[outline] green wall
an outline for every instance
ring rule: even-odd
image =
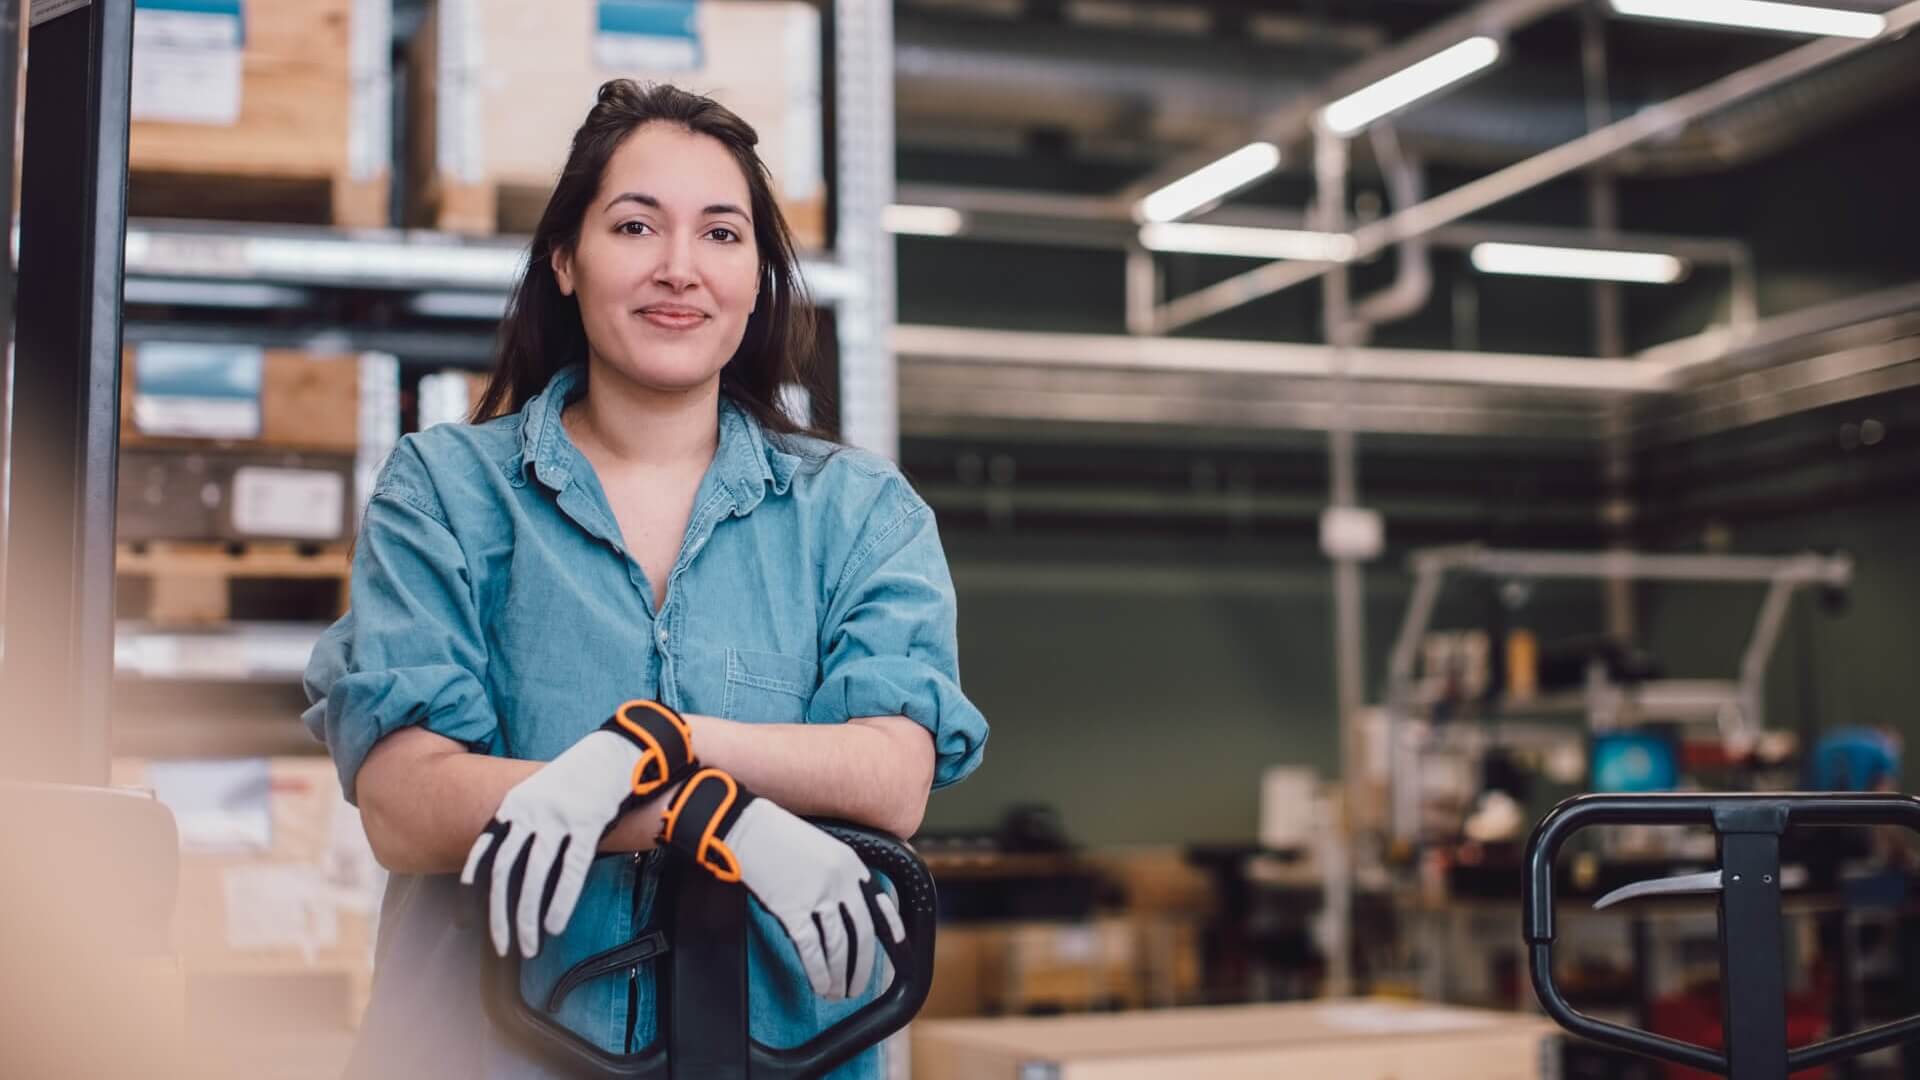
[[[1261,561],[1258,546],[1174,541],[1089,543],[1085,538],[1043,545],[963,539],[948,542],[958,592],[963,685],[993,724],[986,761],[968,781],[934,795],[925,827],[934,830],[993,826],[1010,804],[1036,802],[1055,806],[1074,840],[1092,844],[1251,840],[1256,835],[1259,775],[1271,764],[1306,764],[1331,777],[1338,774],[1338,734],[1334,716],[1330,574],[1324,561],[1302,545],[1273,545]],[[1368,675],[1376,696],[1410,588],[1402,554],[1380,561],[1367,576]],[[1597,609],[1588,590],[1572,587],[1540,596],[1555,633],[1588,630]],[[1483,598],[1462,586],[1448,590],[1436,625],[1474,625]]]
[[[1842,725],[1887,724],[1902,732],[1910,750],[1920,750],[1920,500],[1904,496],[1732,527],[1733,550],[1758,553],[1843,547],[1856,558],[1856,578],[1843,611],[1829,613],[1812,594],[1801,594],[1775,655],[1768,677],[1767,725],[1806,732]],[[1682,676],[1722,674],[1736,667],[1761,596],[1758,588],[1664,587],[1643,593],[1644,627],[1649,645]],[[1906,761],[1905,790],[1914,790],[1920,780],[1910,752]]]

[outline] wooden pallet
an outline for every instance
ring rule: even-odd
[[[351,229],[387,228],[391,221],[388,176],[357,179],[344,172],[267,176],[232,173],[135,169],[129,176],[128,212],[133,217],[209,220],[258,223],[331,225]]]
[[[351,560],[345,544],[302,544],[286,542],[155,542],[121,544],[116,557],[122,615],[160,626],[178,627],[215,624],[242,618],[298,621],[334,618],[346,609]]]
[[[505,182],[482,182],[462,183],[435,176],[418,190],[412,211],[416,219],[440,231],[480,236],[528,234],[533,232],[551,194],[551,185],[521,184]]]
[[[228,123],[189,119],[161,104],[163,78],[137,84],[136,117],[129,132],[130,215],[250,221],[326,223],[355,228],[389,225],[390,150],[387,144],[390,105],[390,0],[250,0],[244,8],[238,112]]]

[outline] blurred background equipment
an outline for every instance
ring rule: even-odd
[[[0,0],[0,97],[19,132],[1,176],[18,228],[0,313],[11,351],[0,420],[0,728],[8,777],[87,790],[7,788],[60,835],[94,836],[142,917],[167,922],[103,968],[145,987],[139,1014],[203,1052],[190,1075],[335,1076],[372,972],[381,870],[299,714],[301,671],[322,628],[343,611],[357,515],[400,434],[472,416],[506,300],[569,133],[608,77],[660,78],[715,95],[755,125],[820,321],[830,392],[792,406],[850,443],[895,459],[937,514],[958,597],[967,691],[993,722],[992,752],[969,782],[934,794],[918,845],[937,875],[944,919],[927,1019],[889,1055],[899,1076],[1259,1072],[1643,1078],[1645,1064],[1552,1032],[1531,1010],[1517,876],[1529,824],[1565,796],[1587,791],[1913,790],[1901,748],[1915,736],[1920,290],[1916,267],[1920,5],[1908,0],[1733,4],[1669,0],[389,0]],[[1560,984],[1583,1011],[1663,1032],[1699,1031],[1718,1014],[1718,948],[1708,900],[1571,911],[1623,883],[1715,866],[1710,830],[1630,826],[1584,834],[1561,858]],[[1837,1034],[1920,1009],[1912,846],[1868,829],[1781,838],[1789,1035]],[[1898,1046],[1827,1068],[1835,1078],[1911,1076],[1920,1051]],[[55,1032],[53,999],[0,1021]],[[59,911],[6,871],[17,910]],[[9,1069],[22,1075],[58,1075],[58,1055]]]

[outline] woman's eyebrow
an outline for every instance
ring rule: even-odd
[[[653,196],[638,192],[626,192],[614,197],[607,205],[606,209],[610,210],[615,206],[623,202],[633,202],[655,210],[662,210],[661,202]],[[709,204],[703,211],[704,216],[712,216],[726,214],[733,214],[750,221],[752,217],[737,205],[729,203]]]

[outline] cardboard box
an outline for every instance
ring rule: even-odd
[[[360,362],[357,356],[235,346],[155,342],[123,350],[120,436],[123,449],[264,449],[353,455],[360,449]]]
[[[1347,1080],[1538,1080],[1545,1077],[1558,1030],[1544,1018],[1405,1002],[1342,1000],[1029,1019],[943,1020],[916,1023],[911,1030],[915,1080],[1165,1080],[1170,1077],[1243,1080],[1289,1077]]]
[[[219,538],[234,540],[295,540],[321,543],[345,539],[351,534],[357,505],[355,458],[343,455],[258,453],[232,456],[223,475],[224,501],[216,516]]]
[[[116,538],[123,542],[178,540],[205,540],[219,535],[218,512],[227,499],[220,459],[201,452],[161,452],[129,450],[119,456],[116,495]]]
[[[413,193],[416,222],[455,232],[529,232],[566,158],[570,137],[585,118],[601,83],[617,78],[670,83],[715,98],[757,129],[758,151],[772,175],[776,197],[802,250],[825,247],[825,143],[822,102],[822,27],[818,5],[792,0],[718,0],[680,5],[622,0],[437,0],[416,41],[414,174],[423,184]]]
[[[1087,923],[1057,924],[1041,923],[1017,924],[1008,928],[1004,983],[997,1004],[999,1011],[1016,1014],[1040,1011],[1081,1011],[1119,1006],[1137,1009],[1145,1004],[1136,925],[1126,918],[1102,917]]]
[[[391,0],[136,0],[129,143],[132,214],[284,221],[291,215],[355,228],[388,225],[389,136],[391,105]]]
[[[182,968],[188,976],[321,975],[341,977],[357,1009],[371,975],[375,924],[384,877],[373,857],[355,810],[344,802],[332,762],[323,756],[190,762],[152,762],[124,757],[113,762],[112,779],[115,785],[151,788],[174,812],[182,844],[175,936]]]
[[[121,455],[116,501],[116,537],[122,542],[232,540],[283,540],[325,543],[344,539],[351,533],[358,494],[355,489],[356,459],[351,455],[298,453],[134,450]]]
[[[998,999],[997,986],[1004,978],[1005,929],[994,925],[958,923],[939,925],[936,937],[933,981],[926,1001],[917,1015],[921,1019],[978,1017],[990,1013]]]

